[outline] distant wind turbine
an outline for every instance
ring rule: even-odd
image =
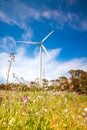
[[[39,77],[40,88],[42,85],[42,47],[43,49],[49,58],[50,58],[48,53],[46,49],[43,44],[43,43],[54,31],[55,30],[51,31],[41,42],[35,42],[21,41],[15,41],[17,42],[29,44],[39,44],[40,46],[40,79]]]

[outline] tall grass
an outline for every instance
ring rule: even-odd
[[[0,130],[86,130],[87,128],[87,114],[84,110],[87,106],[87,96],[83,95],[71,94],[69,94],[65,92],[40,92],[42,91],[36,92],[38,91],[32,92],[26,92],[4,91],[0,91],[0,96],[2,99],[0,102]],[[9,103],[8,101],[9,99]]]

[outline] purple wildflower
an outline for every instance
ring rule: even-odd
[[[21,99],[24,103],[24,105],[28,103],[30,101],[30,97],[28,97],[20,96]]]

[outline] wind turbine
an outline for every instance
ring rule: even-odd
[[[42,85],[42,49],[43,49],[49,58],[50,58],[48,53],[44,45],[43,44],[48,37],[55,31],[53,30],[47,35],[45,36],[47,37],[43,37],[45,38],[41,41],[39,42],[35,42],[21,41],[15,41],[17,42],[29,44],[39,44],[40,46],[40,79],[39,77],[40,88]]]

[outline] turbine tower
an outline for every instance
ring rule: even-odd
[[[45,53],[46,53],[49,58],[50,58],[48,53],[46,49],[43,44],[48,37],[55,31],[53,30],[40,42],[35,42],[21,41],[16,41],[16,42],[30,44],[39,44],[40,46],[40,75],[39,80],[40,88],[42,85],[42,49],[43,49]]]

